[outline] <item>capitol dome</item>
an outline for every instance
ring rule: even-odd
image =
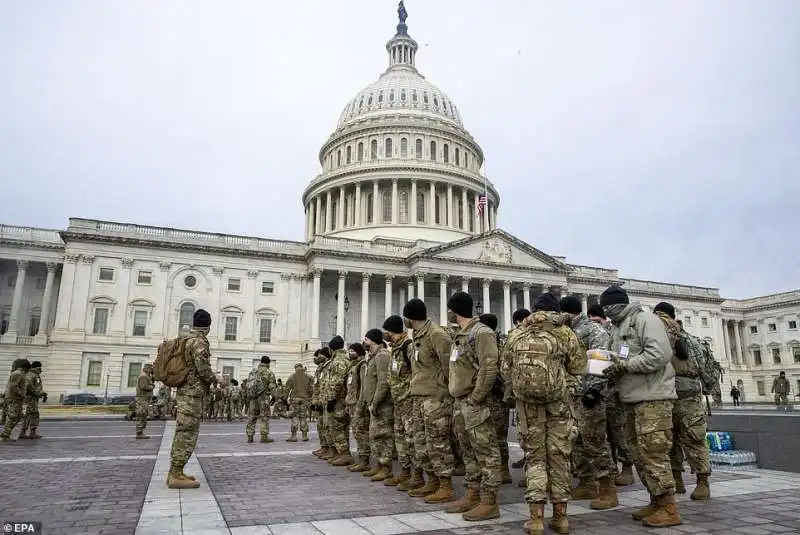
[[[497,191],[481,173],[484,158],[482,149],[465,128],[459,111],[448,95],[427,80],[416,68],[417,43],[408,33],[406,9],[400,1],[396,34],[386,45],[389,62],[388,67],[378,79],[360,91],[346,104],[333,133],[323,145],[319,154],[322,171],[304,191],[303,199],[306,215],[306,240],[313,241],[318,235],[363,240],[382,238],[411,241],[421,240],[444,243],[488,231],[496,227],[496,215],[499,198]]]

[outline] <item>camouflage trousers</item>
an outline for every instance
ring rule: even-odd
[[[291,433],[297,433],[298,429],[303,433],[307,433],[309,429],[308,421],[309,415],[309,401],[304,399],[293,399],[291,403],[291,412],[292,416],[291,425]]]
[[[328,430],[327,430],[325,413],[322,412],[317,414],[316,424],[317,434],[319,438],[321,448],[326,448],[331,447],[328,437]]]
[[[545,503],[548,499],[553,503],[567,502],[570,498],[571,488],[570,458],[574,436],[574,423],[569,401],[560,401],[548,404],[534,404],[517,401],[518,424],[517,429],[525,456],[526,485],[525,498],[528,503]]]
[[[706,417],[702,403],[702,398],[700,394],[689,398],[676,400],[672,413],[673,435],[673,442],[670,454],[671,467],[672,471],[683,471],[684,463],[684,453],[693,474],[710,474],[711,470],[708,447],[705,438],[707,426]]]
[[[675,494],[675,484],[671,468],[670,455],[673,439],[673,409],[674,403],[671,399],[627,404],[625,408],[627,416],[626,434],[636,468],[640,479],[652,497]]]
[[[2,433],[0,437],[6,438],[10,438],[14,427],[22,420],[23,414],[23,400],[16,401],[12,400],[10,401],[6,401],[5,410],[5,425]]]
[[[356,403],[348,406],[350,417],[352,434],[356,443],[359,456],[370,456],[371,451],[370,440],[370,415],[368,407],[365,402],[359,401]]]
[[[501,460],[501,465],[507,466],[509,462],[509,455],[508,438],[510,410],[501,399],[496,397],[491,404],[492,414],[492,420],[495,424],[495,432],[497,440],[497,444],[500,452]]]
[[[607,429],[608,441],[611,449],[612,459],[615,466],[617,462],[630,466],[634,464],[629,443],[625,432],[627,417],[625,411],[625,406],[619,399],[618,395],[615,394],[608,398],[606,403]]]
[[[414,448],[416,459],[416,467],[420,468],[439,477],[451,477],[454,466],[454,458],[450,442],[453,399],[448,396],[442,400],[416,396],[411,399],[413,408]]]
[[[783,405],[784,406],[788,405],[788,395],[785,393],[775,393],[774,396],[775,403],[778,407],[779,406]]]
[[[177,400],[177,406],[176,427],[171,449],[170,460],[172,470],[182,470],[194,451],[198,439],[202,406],[202,396],[192,393],[183,393],[178,389]]]
[[[406,398],[393,404],[394,410],[394,442],[398,460],[402,468],[411,469],[414,464],[414,448],[413,419],[413,409],[412,400],[406,396]]]
[[[574,398],[573,403],[576,415],[579,434],[573,446],[572,463],[574,474],[579,479],[593,479],[597,480],[616,476],[617,470],[612,458],[611,449],[607,437],[607,430],[608,426],[606,401],[603,400],[591,409],[587,409],[579,398]]]
[[[249,403],[248,414],[249,418],[245,429],[247,437],[254,437],[257,423],[260,419],[260,435],[262,439],[268,438],[270,427],[270,418],[271,408],[269,402],[270,400],[268,395],[263,395],[256,398],[250,398]]]
[[[137,397],[135,402],[136,422],[136,433],[139,434],[143,433],[147,424],[149,413],[149,398]]]
[[[391,466],[394,453],[394,442],[393,438],[394,420],[393,416],[394,412],[393,404],[389,401],[384,401],[376,406],[369,422],[369,430],[370,448],[373,455],[379,464]]]
[[[333,412],[328,414],[328,433],[331,444],[339,454],[344,454],[350,451],[349,442],[349,435],[350,417],[343,399],[336,401],[335,407]]]
[[[39,398],[33,398],[25,402],[23,424],[22,430],[23,434],[26,430],[33,428],[38,428],[40,421],[39,402]]]
[[[456,399],[453,406],[454,414],[454,429],[462,454],[465,467],[465,485],[469,488],[491,491],[497,489],[501,482],[501,457],[496,432],[496,423],[493,419],[493,415],[499,402],[489,395],[483,403],[475,404],[469,401],[467,397]]]

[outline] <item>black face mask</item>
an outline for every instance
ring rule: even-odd
[[[447,315],[447,319],[448,323],[453,324],[457,324],[457,318],[455,313],[453,312],[448,311]]]

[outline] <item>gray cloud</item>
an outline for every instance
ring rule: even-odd
[[[488,175],[502,193],[499,225],[540,249],[578,263],[618,268],[624,276],[720,287],[724,296],[741,297],[796,288],[800,179],[800,73],[796,67],[800,51],[800,6],[795,0],[664,2],[617,1],[594,3],[504,0],[495,11],[479,0],[427,2],[408,0],[410,34],[419,41],[418,67],[457,102],[468,128],[485,149]],[[301,0],[275,5],[257,0],[221,3],[212,0],[29,2],[5,3],[0,16],[0,64],[4,65],[0,96],[0,174],[4,183],[3,223],[63,228],[69,215],[293,239],[303,237],[302,188],[318,173],[318,152],[348,99],[382,72],[386,63],[384,46],[396,24],[394,1],[359,0],[335,3]]]

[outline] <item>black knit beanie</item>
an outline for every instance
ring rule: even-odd
[[[602,308],[599,304],[594,304],[589,307],[587,312],[588,316],[592,317],[599,317],[603,319],[607,319],[606,318],[605,314]]]
[[[365,337],[366,339],[370,340],[376,344],[383,344],[383,334],[381,330],[377,329],[371,329],[366,332]]]
[[[617,304],[622,304],[626,305],[629,304],[629,298],[626,291],[620,285],[612,285],[603,292],[600,296],[599,303],[601,307]]]
[[[514,312],[512,316],[512,322],[516,324],[522,321],[526,318],[532,314],[529,310],[522,308],[524,309],[519,309]]]
[[[471,318],[473,315],[473,300],[471,296],[463,291],[460,291],[455,293],[448,299],[447,308],[459,316],[466,318]]]
[[[193,327],[203,328],[210,327],[211,323],[211,316],[206,310],[202,309],[198,309],[193,316]]]
[[[344,341],[342,337],[337,335],[332,338],[328,344],[328,347],[333,351],[340,350],[344,348]]]
[[[396,334],[400,334],[404,332],[404,325],[402,317],[398,315],[391,315],[384,321],[383,325],[383,329],[389,332]]]
[[[668,315],[672,319],[674,320],[676,316],[675,307],[669,303],[665,302],[661,302],[654,306],[653,312],[662,312]]]
[[[356,354],[360,356],[364,356],[366,353],[364,346],[360,343],[357,342],[350,345],[350,349],[352,349]]]
[[[427,319],[427,310],[423,301],[417,298],[414,298],[407,302],[403,310],[403,316],[408,319],[414,321],[423,321]]]
[[[539,311],[543,311],[560,312],[560,309],[558,301],[552,293],[546,292],[539,296],[536,300],[534,304],[533,309]]]
[[[498,324],[498,319],[496,315],[490,313],[479,315],[479,321],[494,331],[497,330]]]
[[[264,355],[263,357],[262,355],[260,362],[264,364],[270,364],[271,362],[271,358],[268,356]]]
[[[562,312],[573,314],[580,314],[582,311],[582,305],[580,301],[577,297],[569,295],[571,296],[566,296],[561,299],[559,304]]]

